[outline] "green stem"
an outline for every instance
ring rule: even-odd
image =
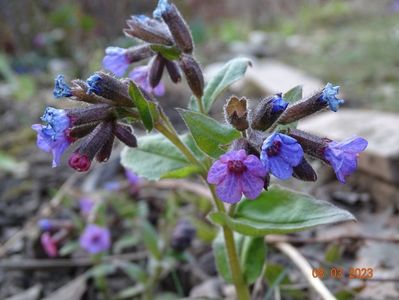
[[[234,236],[232,230],[226,226],[222,226],[225,242],[229,264],[233,282],[235,286],[238,300],[250,300],[250,294],[247,286],[242,275],[240,263],[235,244],[234,240]],[[214,191],[214,187],[208,185],[212,195],[214,201],[219,212],[226,212],[222,202],[218,198]]]
[[[241,300],[250,300],[250,296],[248,288],[245,282],[241,271],[241,267],[236,249],[234,240],[234,236],[232,230],[226,226],[222,226],[228,258],[230,269],[232,276],[233,283],[234,283],[238,299]],[[197,159],[191,151],[180,139],[175,132],[172,132],[160,122],[155,125],[155,128],[176,146],[189,161],[195,165],[200,166],[203,171],[205,171],[203,166]],[[220,201],[215,193],[214,187],[208,184],[208,187],[211,192],[217,211],[221,212],[225,212],[224,204]],[[206,182],[206,172],[202,172],[202,176]]]
[[[200,97],[196,97],[196,99],[199,109],[202,114],[205,114],[205,109],[201,98]]]

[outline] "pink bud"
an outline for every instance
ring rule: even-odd
[[[49,232],[46,232],[41,235],[41,243],[44,250],[49,257],[55,257],[58,255],[58,251],[56,243],[52,238]]]
[[[70,167],[80,172],[84,172],[88,170],[89,170],[90,166],[91,166],[91,162],[87,155],[82,154],[74,152],[70,157],[68,161]]]

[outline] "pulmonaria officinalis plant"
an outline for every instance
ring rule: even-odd
[[[298,130],[295,124],[302,118],[326,109],[336,112],[344,101],[338,97],[339,87],[329,83],[322,89],[309,96],[302,96],[302,88],[298,86],[289,91],[265,97],[260,101],[233,96],[224,105],[225,124],[209,116],[209,112],[223,90],[243,77],[251,62],[244,57],[231,60],[212,78],[205,85],[202,70],[194,54],[195,49],[189,28],[176,6],[166,0],[160,0],[152,16],[134,15],[128,20],[124,34],[141,42],[138,46],[126,49],[107,47],[102,67],[116,76],[100,71],[93,74],[86,81],[76,79],[67,84],[63,76],[56,77],[54,92],[55,98],[66,98],[86,104],[74,109],[47,108],[42,118],[43,124],[32,125],[38,134],[37,143],[39,148],[53,154],[53,166],[61,165],[61,156],[70,146],[77,145],[68,160],[69,166],[80,172],[89,171],[93,159],[103,163],[110,157],[115,137],[127,145],[122,154],[122,165],[139,176],[152,180],[164,178],[180,178],[195,175],[202,178],[210,191],[215,210],[207,216],[221,231],[214,243],[215,258],[221,277],[234,284],[238,299],[249,299],[249,287],[261,273],[265,260],[264,235],[274,233],[287,233],[304,230],[325,224],[355,219],[351,214],[326,202],[315,200],[310,196],[270,184],[271,175],[282,181],[292,177],[304,181],[317,181],[317,176],[307,157],[319,159],[333,168],[339,181],[344,182],[356,169],[358,156],[367,146],[367,141],[357,136],[346,141],[334,141]],[[179,135],[156,97],[163,93],[161,80],[165,69],[173,82],[180,83],[183,74],[193,94],[187,108],[178,110],[188,129],[188,134]],[[80,240],[82,247],[92,253],[104,251],[111,247],[108,229],[89,224]],[[157,131],[157,134],[136,138],[131,127],[132,120],[140,123],[148,132]],[[190,243],[193,233],[177,228],[174,237]],[[255,252],[253,256],[236,247],[235,239],[242,241]],[[118,78],[126,74],[130,64],[144,62],[143,66],[136,67],[128,78]],[[177,241],[175,248],[184,249],[180,245]]]

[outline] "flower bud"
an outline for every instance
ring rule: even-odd
[[[79,172],[83,172],[88,171],[91,165],[91,161],[88,157],[87,155],[81,154],[77,152],[74,152],[70,157],[68,161],[69,166]]]
[[[96,156],[96,160],[99,162],[104,162],[108,161],[111,155],[113,149],[114,137],[112,134],[109,138],[99,151]]]
[[[113,132],[117,138],[125,144],[130,147],[137,147],[137,140],[132,131],[130,127],[117,123],[113,128]]]
[[[288,103],[284,101],[282,97],[281,93],[264,99],[257,105],[252,114],[251,123],[251,128],[258,130],[264,131],[274,124],[287,107]]]
[[[304,181],[308,181],[315,182],[317,179],[317,175],[313,168],[312,167],[306,160],[304,157],[303,159],[299,165],[293,168],[293,177]]]
[[[66,133],[67,137],[73,140],[79,139],[84,137],[88,135],[89,133],[93,131],[93,130],[98,124],[98,122],[92,122],[94,123],[90,123],[78,126],[75,126],[72,128],[67,132]]]
[[[150,64],[150,66],[148,78],[151,88],[153,88],[157,87],[161,80],[163,73],[163,72],[165,65],[165,59],[159,54],[157,54],[152,60]]]
[[[326,138],[322,138],[300,130],[294,129],[290,129],[288,135],[292,137],[298,141],[298,142],[302,147],[305,153],[321,160],[326,161],[324,157],[324,150],[327,145],[327,144],[332,141]]]
[[[155,44],[169,45],[173,45],[173,39],[166,25],[163,23],[154,19],[152,19],[144,15],[139,15],[135,16],[132,16],[130,20],[127,20],[127,25],[130,27],[123,30],[126,35],[132,37],[139,39],[148,43]]]
[[[181,81],[181,73],[179,68],[176,62],[167,60],[165,60],[165,65],[168,72],[171,80],[173,81],[171,82],[177,83]]]
[[[321,110],[327,107],[327,104],[322,101],[318,101],[322,94],[322,91],[318,91],[312,95],[297,102],[289,106],[281,117],[278,121],[278,123],[285,125],[299,120],[303,118]]]
[[[181,219],[177,224],[174,230],[172,235],[171,244],[172,248],[176,251],[181,252],[185,250],[189,247],[190,247],[191,243],[194,238],[196,233],[196,229],[193,226],[189,221],[185,219]]]
[[[134,106],[133,102],[132,102],[128,93],[128,85],[124,82],[114,77],[102,72],[96,72],[86,80],[89,87],[87,91],[87,95],[93,93],[97,95],[111,100],[119,105],[126,106]]]
[[[134,63],[148,58],[155,54],[154,53],[151,49],[149,44],[145,44],[144,45],[140,45],[135,47],[131,47],[126,50],[126,54],[125,54],[129,62],[130,63]]]
[[[112,107],[107,104],[94,104],[84,108],[81,108],[68,110],[67,114],[71,120],[71,125],[74,126],[82,125],[94,122],[97,122],[109,119],[113,116],[112,111]]]
[[[72,85],[71,89],[72,97],[71,99],[77,101],[81,101],[92,104],[96,104],[103,103],[111,105],[115,105],[115,104],[112,100],[106,99],[97,95],[92,93],[88,94],[87,92],[89,88],[88,84],[84,81],[83,80],[75,79],[76,80],[72,80]]]
[[[248,113],[247,112],[247,101],[244,97],[240,99],[235,96],[232,96],[227,102],[224,106],[224,110],[226,122],[230,123],[234,128],[240,131],[245,131],[249,126],[247,118]]]
[[[188,26],[175,5],[167,3],[163,7],[161,14],[162,18],[167,25],[171,33],[176,44],[182,51],[186,53],[191,54],[193,50],[193,42],[192,38],[191,33]]]
[[[187,82],[190,88],[193,93],[197,98],[201,98],[203,94],[204,84],[204,80],[202,71],[200,67],[196,61],[191,55],[183,54],[182,55],[179,61],[179,64],[184,73],[186,77]]]

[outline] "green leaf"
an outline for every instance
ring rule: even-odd
[[[265,242],[263,237],[257,237],[243,236],[242,247],[241,245],[240,254],[241,267],[244,277],[247,284],[253,284],[261,274],[266,257],[266,247]]]
[[[142,236],[144,244],[148,251],[158,260],[161,258],[161,253],[158,244],[159,237],[155,229],[148,221],[142,219],[141,224]]]
[[[298,85],[288,91],[283,95],[283,99],[288,102],[291,103],[295,102],[301,99],[302,99],[303,89],[302,85]]]
[[[116,268],[114,264],[110,263],[106,263],[104,264],[96,265],[88,271],[88,276],[91,277],[104,277],[108,275],[113,274],[116,270]]]
[[[230,126],[220,123],[214,119],[205,115],[200,113],[181,109],[177,109],[184,120],[194,139],[198,147],[205,153],[212,157],[216,158],[225,152],[219,147],[229,143],[235,139],[240,137],[240,133],[236,130]]]
[[[241,269],[245,280],[247,284],[253,284],[260,275],[265,262],[266,250],[265,242],[263,237],[255,237],[245,236],[235,232],[234,237],[235,245],[239,256]],[[226,282],[230,283],[232,282],[232,278],[230,270],[226,248],[224,241],[223,232],[220,230],[213,243],[213,251],[218,272]]]
[[[143,124],[148,131],[152,131],[154,124],[155,119],[156,121],[156,112],[157,112],[155,103],[150,102],[145,98],[136,84],[132,81],[130,81],[129,88],[129,94],[138,111]]]
[[[354,216],[350,213],[333,205],[328,202],[317,200],[310,196],[277,186],[271,186],[268,192],[263,192],[257,199],[253,200],[243,199],[238,206],[234,218],[230,217],[224,213],[214,212],[208,217],[215,223],[228,226],[233,230],[246,235],[257,236],[263,236],[267,234],[280,234],[300,231],[322,225],[344,221],[355,220]]]
[[[224,65],[219,71],[207,84],[205,88],[204,93],[202,100],[204,104],[205,112],[209,112],[213,104],[217,98],[224,90],[235,82],[241,79],[245,74],[247,67],[251,65],[251,62],[248,58],[240,57],[231,60]],[[199,111],[197,103],[194,97],[190,101],[189,108],[196,111]]]
[[[126,147],[122,152],[121,157],[121,162],[123,166],[136,172],[138,176],[146,178],[150,180],[158,180],[164,176],[168,177],[167,174],[171,172],[191,166],[185,159],[175,146],[161,135],[157,134],[158,135],[149,135],[138,139],[138,148],[130,148]]]
[[[60,256],[66,256],[71,254],[80,248],[79,242],[77,241],[69,241],[63,245],[59,251]]]
[[[180,59],[181,53],[181,51],[175,46],[166,46],[158,44],[154,44],[150,46],[153,51],[156,52],[160,53],[162,56],[168,60],[175,60]]]
[[[116,254],[120,254],[124,250],[127,248],[130,248],[136,246],[139,242],[140,240],[138,235],[130,234],[128,234],[123,236],[116,241],[113,246],[113,252]]]
[[[125,274],[135,281],[142,282],[140,283],[145,283],[148,277],[146,272],[138,265],[127,261],[119,260],[115,263]]]

